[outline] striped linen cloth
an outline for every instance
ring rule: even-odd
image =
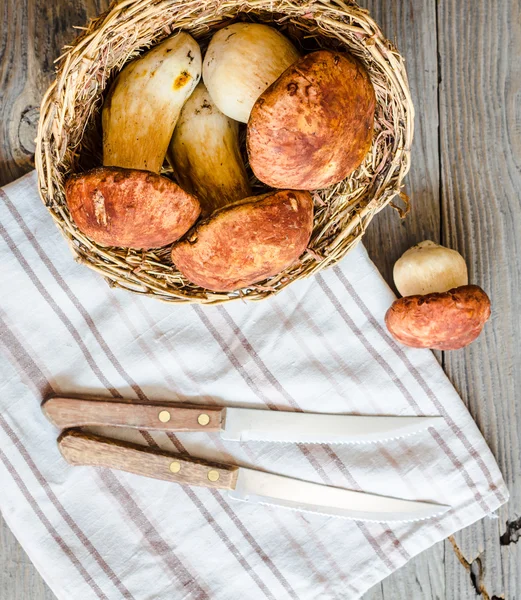
[[[425,549],[497,509],[509,496],[494,459],[465,407],[430,352],[400,347],[387,335],[382,316],[394,298],[361,245],[338,266],[308,280],[298,282],[273,299],[257,304],[238,302],[220,307],[173,306],[108,287],[101,277],[72,261],[69,249],[38,198],[34,172],[0,191],[1,296],[0,505],[4,518],[58,599],[213,600],[343,600],[356,598]],[[365,523],[232,501],[219,491],[191,488],[108,470],[68,466],[54,443],[59,432],[43,418],[39,402],[52,393],[80,393],[138,400],[156,399],[324,412],[409,415],[444,415],[446,424],[421,434],[381,444],[343,446],[222,442],[216,434],[146,434],[104,430],[106,434],[164,448],[357,490],[450,504],[454,509],[435,520],[405,524]]]

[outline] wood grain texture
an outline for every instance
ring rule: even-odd
[[[0,599],[5,600],[55,600],[55,596],[50,590],[8,527],[0,514]]]
[[[483,521],[453,537],[473,571],[475,586],[484,598],[501,597],[512,599],[521,597],[521,544],[513,542],[521,523],[511,528],[514,535],[500,536],[521,516],[521,413],[518,409],[521,384],[521,365],[519,355],[521,332],[521,283],[518,259],[521,253],[521,4],[516,0],[493,3],[477,1],[470,10],[457,0],[438,0],[438,26],[441,81],[439,85],[442,219],[444,243],[462,252],[468,263],[470,281],[483,287],[492,298],[493,316],[481,337],[466,350],[445,354],[446,371],[467,404],[497,459],[511,493],[511,501],[499,511],[499,521]],[[448,598],[460,599],[467,583],[461,573],[461,565],[451,561],[445,566]]]
[[[120,402],[62,397],[55,397],[47,400],[42,404],[42,409],[47,418],[58,428],[62,429],[74,427],[105,425],[177,432],[184,431],[221,431],[225,409],[221,408],[200,406],[180,406],[173,403],[166,403],[142,404],[134,402]]]
[[[410,198],[411,210],[407,218],[402,221],[396,211],[388,206],[376,216],[364,237],[364,242],[370,256],[393,289],[392,274],[393,265],[405,250],[423,240],[430,239],[439,243],[440,235],[438,117],[438,76],[436,22],[436,0],[401,0],[397,2],[388,2],[384,0],[361,0],[360,4],[369,10],[384,32],[396,45],[405,59],[412,94],[416,109],[415,132],[412,153],[411,170],[405,181],[405,191]],[[373,590],[364,596],[364,600],[402,600],[406,598],[426,600],[444,599],[445,594],[444,558],[445,552],[443,544],[438,544],[415,558],[397,572],[382,582],[377,592]]]
[[[426,239],[439,243],[440,234],[439,172],[438,126],[439,122],[437,89],[438,80],[436,25],[436,0],[401,0],[393,2],[382,0],[360,0],[360,5],[368,8],[386,36],[394,42],[404,57],[416,112],[414,137],[410,172],[405,181],[404,191],[410,198],[410,213],[405,220],[400,219],[398,212],[389,206],[380,212],[371,223],[363,240],[371,257],[388,283],[395,289],[392,280],[392,268],[397,259],[410,247]]]
[[[54,74],[54,60],[59,56],[61,48],[78,34],[73,26],[83,26],[87,20],[108,7],[109,0],[58,0],[49,2],[44,0],[1,0],[0,5],[0,108],[0,185],[4,185],[34,168],[33,162],[36,132],[40,101]]]
[[[115,469],[142,476],[168,481],[174,483],[220,489],[234,489],[239,468],[235,466],[207,462],[176,454],[168,453],[158,449],[145,447],[125,442],[72,430],[67,430],[61,434],[58,440],[58,446],[64,458],[71,464],[76,466],[87,465]]]

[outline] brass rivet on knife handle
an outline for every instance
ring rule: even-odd
[[[160,411],[158,417],[159,419],[162,423],[166,423],[170,421],[171,417],[171,416],[170,412],[166,410],[161,410],[163,411]]]
[[[209,414],[203,413],[198,416],[198,422],[201,426],[205,426],[209,424],[210,420]]]
[[[220,477],[220,475],[218,471],[213,469],[209,471],[207,475],[209,481],[214,482],[218,481]]]
[[[173,473],[179,473],[179,472],[181,469],[181,465],[179,461],[174,461],[170,463],[169,470]]]

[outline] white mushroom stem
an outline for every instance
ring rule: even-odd
[[[235,120],[246,123],[250,115],[252,107],[261,94],[292,64],[300,57],[299,53],[290,41],[277,30],[266,25],[253,23],[235,23],[220,30],[214,35],[209,45],[203,64],[203,80],[214,102],[224,114]]]
[[[184,105],[167,153],[167,157],[182,188],[197,197],[201,204],[203,217],[209,215],[215,210],[251,195],[248,178],[240,152],[238,133],[238,123],[227,117],[215,106],[204,84],[201,81],[191,96]]]
[[[103,165],[146,170],[159,173],[163,164],[168,145],[183,105],[196,86],[201,76],[201,55],[198,43],[187,33],[182,32],[171,37],[148,52],[142,57],[128,64],[120,73],[112,86],[102,111],[103,143]]]
[[[395,284],[401,296],[423,295],[435,292],[443,292],[468,284],[468,275],[467,268],[464,258],[456,251],[439,245],[429,240],[426,240],[406,251],[395,264],[393,274]]]

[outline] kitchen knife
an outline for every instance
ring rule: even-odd
[[[53,397],[44,402],[42,408],[48,419],[59,428],[106,425],[175,432],[202,431],[218,431],[224,441],[255,441],[317,443],[366,443],[400,438],[420,432],[443,422],[443,418],[438,416],[367,416],[296,412],[228,407],[188,405],[170,403],[148,404],[63,397]]]
[[[212,463],[133,444],[70,430],[62,433],[58,440],[60,450],[65,459],[72,465],[90,465],[116,469],[140,475],[182,484],[225,490],[231,499],[254,503],[273,505],[300,511],[319,513],[363,521],[390,522],[418,521],[439,516],[449,510],[449,506],[426,502],[400,499],[337,488],[237,466]]]

